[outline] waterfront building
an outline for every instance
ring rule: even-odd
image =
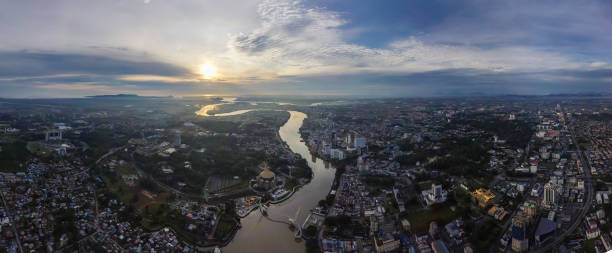
[[[258,175],[257,180],[257,186],[266,190],[269,190],[273,188],[276,184],[276,177],[275,173],[270,170],[268,166],[265,166],[264,170]]]

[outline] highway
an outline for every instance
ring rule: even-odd
[[[592,182],[591,167],[587,160],[583,156],[582,152],[580,149],[580,145],[576,142],[575,133],[573,128],[569,128],[571,133],[572,139],[576,146],[579,158],[582,164],[584,174],[585,178],[585,187],[586,191],[585,194],[586,200],[577,218],[573,222],[571,226],[553,241],[549,241],[545,246],[534,250],[533,252],[542,253],[547,252],[558,246],[562,244],[566,237],[574,232],[574,230],[580,226],[584,218],[588,212],[592,204],[593,199],[594,195],[594,187]]]

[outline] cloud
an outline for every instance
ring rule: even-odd
[[[258,12],[263,21],[258,28],[249,33],[236,35],[231,38],[228,45],[233,63],[246,66],[265,66],[266,69],[248,68],[249,72],[258,72],[262,75],[268,76],[267,80],[290,75],[313,75],[337,73],[378,72],[403,72],[410,73],[459,68],[489,70],[498,72],[519,71],[540,71],[557,69],[580,68],[591,66],[591,62],[577,60],[561,53],[519,44],[500,45],[493,47],[485,47],[464,43],[449,43],[429,42],[432,35],[424,36],[413,36],[393,41],[383,48],[371,48],[346,41],[342,35],[342,27],[348,23],[339,13],[321,8],[309,8],[299,1],[266,1],[260,5]],[[481,38],[481,43],[490,43],[486,39]]]
[[[464,93],[468,91],[499,92],[543,92],[558,89],[597,89],[611,84],[612,36],[607,30],[612,24],[610,3],[600,1],[513,1],[509,2],[473,1],[407,1],[277,0],[273,1],[245,0],[217,1],[213,4],[198,0],[172,1],[127,1],[117,0],[93,2],[60,0],[33,3],[23,1],[6,3],[0,10],[0,93],[5,94],[23,94],[31,91],[14,87],[61,87],[64,95],[73,83],[81,94],[91,87],[91,93],[114,91],[126,92],[141,91],[158,95],[200,93],[306,93],[417,94]],[[202,80],[196,75],[202,63],[213,64],[220,76],[214,81]]]
[[[49,75],[68,74],[118,75],[129,75],[127,74],[141,75],[146,74],[164,76],[185,76],[191,73],[185,68],[166,63],[154,61],[134,61],[117,59],[101,56],[74,54],[44,53],[16,52],[4,52],[0,54],[0,77],[32,77]]]
[[[612,84],[612,78],[608,77],[611,71],[580,71],[568,69],[537,72],[501,72],[486,70],[466,68],[462,69],[446,69],[411,73],[399,72],[390,73],[372,72],[316,75],[293,77],[293,83],[261,84],[265,89],[273,89],[280,94],[287,93],[293,91],[297,94],[307,94],[311,92],[320,95],[357,95],[367,97],[376,97],[383,96],[390,97],[451,96],[484,95],[523,94],[523,95],[538,94],[542,95],[557,93],[593,92],[605,90]],[[254,88],[251,92],[257,92]]]
[[[195,77],[188,69],[175,65],[145,58],[140,60],[126,60],[94,55],[33,52],[21,52],[0,52],[0,96],[39,97],[44,96],[63,97],[130,92],[163,95],[173,94],[173,92],[187,93],[199,89],[199,85],[203,87],[210,87]]]

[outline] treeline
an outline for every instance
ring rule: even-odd
[[[428,158],[437,156],[443,158],[439,158],[443,163],[450,158],[445,156],[450,155],[453,161],[448,161],[449,165],[453,162],[460,162],[458,165],[477,162],[483,162],[488,160],[487,150],[491,148],[490,143],[483,139],[463,138],[465,139],[443,139],[434,144],[440,148],[436,150],[426,149],[418,145],[411,146],[409,150],[412,151],[412,154],[399,156],[395,159],[403,166],[414,166],[418,162],[425,163]],[[399,142],[407,146],[406,141]]]
[[[485,131],[491,135],[496,135],[501,139],[505,140],[507,145],[512,148],[524,148],[531,138],[535,124],[522,120],[508,120],[482,113],[472,113],[474,114],[469,114],[455,120],[448,124],[448,127],[456,129],[461,125],[467,125],[473,128]]]
[[[426,169],[446,172],[452,175],[475,176],[482,175],[482,170],[483,166],[487,166],[488,158],[488,145],[484,140],[472,139],[467,138],[455,141],[446,140],[440,144],[441,148],[437,151],[441,153],[438,159],[426,165]]]

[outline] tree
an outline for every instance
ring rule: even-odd
[[[131,201],[132,204],[136,204],[139,200],[139,198],[138,194],[134,194],[130,201]]]
[[[304,236],[311,238],[316,236],[318,229],[317,231],[317,227],[310,225],[302,232],[304,232]]]

